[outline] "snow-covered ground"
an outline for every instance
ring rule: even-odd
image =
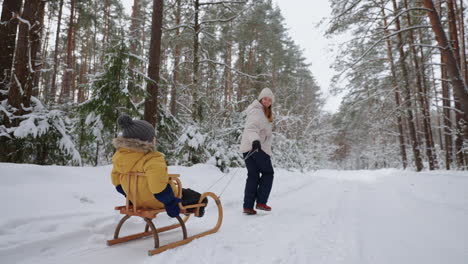
[[[143,239],[108,247],[105,240],[112,238],[115,226],[121,217],[113,208],[124,203],[123,199],[114,189],[110,182],[110,167],[74,167],[42,166],[0,163],[0,198],[3,202],[0,220],[0,263],[183,263],[296,263],[421,264],[438,263],[449,264],[468,264],[468,173],[439,171],[418,173],[398,170],[352,171],[323,170],[306,173],[293,172],[277,169],[270,202],[273,211],[247,217],[241,213],[246,169],[236,169],[225,175],[211,165],[198,165],[191,167],[170,167],[170,173],[180,173],[185,187],[203,191],[222,176],[222,181],[209,190],[220,194],[233,175],[232,182],[221,195],[224,211],[224,222],[219,232],[196,240],[184,246],[150,257],[146,253],[153,244],[152,239]],[[203,219],[191,218],[187,224],[189,235],[202,231],[215,222],[214,206],[211,202]],[[122,231],[141,232],[144,226],[140,220],[131,218]],[[181,236],[179,229],[161,234],[161,244],[174,241]],[[159,215],[157,226],[172,221],[166,215]]]

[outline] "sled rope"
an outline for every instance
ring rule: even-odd
[[[211,185],[205,190],[209,190],[223,179],[227,176],[231,176],[229,180],[222,190],[219,195],[220,198],[224,192],[231,183],[235,176],[238,174],[239,170],[238,169],[236,170],[230,171],[229,173],[224,175],[217,180]],[[253,151],[249,151],[245,158],[241,158],[245,161],[250,157],[256,152],[258,152],[258,149],[257,149]]]

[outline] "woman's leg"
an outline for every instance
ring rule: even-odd
[[[257,165],[260,169],[262,175],[259,180],[258,184],[257,197],[257,204],[267,204],[268,200],[272,187],[274,175],[274,171],[272,165],[270,156],[265,153],[261,151],[258,156],[257,160]]]
[[[245,189],[244,194],[244,201],[243,208],[246,209],[253,209],[256,198],[260,172],[256,165],[256,163],[253,157],[253,155],[246,160],[245,161],[248,172]],[[246,157],[246,153],[244,153],[244,158]]]

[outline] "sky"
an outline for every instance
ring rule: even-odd
[[[325,17],[330,16],[330,8],[328,0],[273,0],[280,8],[291,37],[302,49],[307,62],[311,64],[310,69],[318,84],[321,88],[323,96],[326,100],[324,110],[334,113],[338,110],[341,100],[341,96],[332,96],[329,91],[330,82],[334,72],[330,67],[333,57],[329,50],[334,40],[326,39],[323,35],[326,26],[316,27],[317,23]],[[130,14],[133,0],[122,0],[128,14]]]
[[[333,56],[330,50],[335,40],[327,39],[323,36],[326,29],[326,24],[319,27],[315,26],[324,18],[330,16],[331,10],[330,5],[328,0],[274,0],[281,10],[291,37],[302,49],[307,62],[311,64],[310,69],[313,75],[321,88],[323,95],[326,99],[324,110],[331,112],[337,112],[341,100],[341,96],[332,96],[329,92],[330,81],[335,72],[330,67],[333,60]]]

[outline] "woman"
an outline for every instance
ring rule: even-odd
[[[245,189],[244,196],[243,212],[249,215],[253,215],[257,213],[253,208],[256,201],[256,209],[268,211],[271,211],[271,207],[267,205],[268,198],[272,187],[274,170],[273,169],[270,156],[272,155],[271,147],[272,143],[272,104],[274,100],[274,95],[270,89],[264,88],[258,97],[246,110],[247,114],[246,123],[242,136],[240,150],[243,154],[248,172]]]

